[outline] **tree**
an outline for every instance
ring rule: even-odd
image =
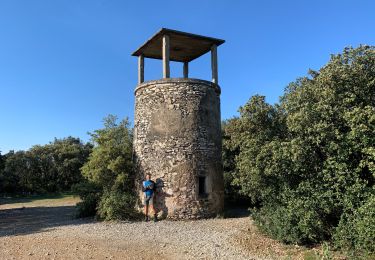
[[[87,161],[94,145],[90,143],[83,144],[79,138],[68,137],[63,139],[55,139],[53,143],[51,143],[51,151],[55,165],[57,174],[57,186],[63,190],[67,190],[71,188],[71,185],[79,182],[83,179],[80,170],[80,169]]]
[[[285,134],[285,123],[284,116],[281,110],[278,106],[274,107],[266,103],[264,96],[255,95],[251,98],[247,104],[239,109],[240,114],[239,118],[230,120],[225,130],[228,137],[224,142],[224,146],[234,151],[239,151],[235,158],[236,162],[236,167],[235,176],[233,183],[241,188],[240,193],[250,196],[254,203],[257,203],[265,198],[268,194],[273,193],[275,187],[269,187],[270,182],[278,182],[272,177],[269,178],[262,174],[257,156],[262,154],[265,145],[270,145],[273,140],[281,140]],[[260,179],[260,174],[263,179]]]
[[[5,157],[1,154],[1,150],[0,153],[0,171],[1,173],[4,168],[5,166]]]
[[[117,117],[110,115],[104,119],[104,128],[90,133],[94,147],[88,161],[82,168],[82,173],[88,183],[84,184],[76,189],[82,189],[87,191],[81,193],[83,201],[79,206],[82,215],[89,215],[84,211],[95,212],[101,218],[108,220],[113,219],[127,219],[135,216],[135,210],[134,179],[132,157],[132,132],[127,119],[123,120],[117,124]],[[91,192],[87,192],[91,186]]]
[[[21,193],[30,192],[33,188],[33,180],[32,182],[33,174],[29,171],[30,167],[30,162],[26,152],[22,151],[15,152],[11,150],[6,156],[5,166],[3,172],[3,179],[2,184],[4,189],[3,192],[11,193],[16,192],[23,192]]]
[[[28,152],[28,153],[31,158],[31,169],[36,177],[38,175],[38,181],[40,184],[42,190],[49,192],[63,191],[70,190],[71,186],[81,181],[82,177],[80,169],[87,160],[93,146],[89,143],[83,144],[79,138],[68,137],[61,139],[56,139],[48,144],[43,146],[37,145],[32,147]]]
[[[0,153],[0,194],[4,189],[4,177],[3,173],[5,166],[5,156],[1,154],[1,150]]]
[[[80,169],[86,161],[92,149],[92,145],[88,143],[84,145],[79,138],[68,137],[63,139],[56,139],[52,142],[46,145],[36,145],[27,151],[20,151],[16,152],[12,151],[0,158],[0,166],[3,164],[3,170],[0,169],[1,192],[16,193],[16,192],[27,193],[36,193],[57,192],[70,190],[72,185],[81,181],[82,177]]]
[[[238,118],[234,118],[229,120],[223,121],[221,126],[222,132],[223,147],[222,148],[223,171],[224,179],[224,186],[225,204],[230,205],[234,205],[248,206],[252,203],[247,196],[241,193],[240,186],[235,182],[236,170],[236,158],[239,154],[239,146],[232,144],[231,134],[233,134],[232,130],[237,122]]]
[[[94,133],[90,133],[94,147],[93,151],[89,158],[88,162],[82,167],[82,174],[90,181],[108,190],[115,189],[127,190],[132,187],[132,174],[133,170],[132,157],[132,133],[127,119],[123,120],[118,124],[116,123],[117,119],[114,115],[110,115],[104,119],[104,129],[95,130]]]
[[[241,191],[260,203],[254,215],[256,222],[262,230],[283,241],[297,243],[314,243],[329,239],[338,232],[337,227],[346,221],[352,221],[352,216],[374,195],[375,167],[375,47],[361,46],[355,49],[346,47],[342,54],[333,55],[330,61],[318,71],[310,71],[309,76],[301,78],[289,85],[281,99],[280,104],[270,105],[264,102],[264,98],[255,95],[240,111],[240,116],[230,127],[229,132],[231,145],[240,151],[236,159],[236,175],[234,181],[241,187]],[[360,226],[362,231],[373,228]],[[368,221],[363,225],[374,222]]]

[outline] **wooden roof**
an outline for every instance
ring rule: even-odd
[[[224,40],[178,31],[165,28],[162,28],[131,55],[135,56],[139,56],[143,54],[146,58],[162,59],[162,41],[163,35],[168,35],[170,39],[170,60],[175,61],[184,62],[188,62],[193,60],[210,51],[213,44],[215,44],[218,46],[225,42]]]

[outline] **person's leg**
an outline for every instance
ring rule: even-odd
[[[145,220],[148,221],[148,215],[149,201],[147,198],[148,197],[145,197],[144,202],[144,208]]]
[[[154,215],[154,220],[156,223],[157,219],[157,213],[154,206],[154,194],[150,199],[149,203],[150,207],[150,208],[152,211]]]

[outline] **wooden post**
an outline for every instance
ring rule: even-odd
[[[144,56],[142,53],[139,57],[138,55],[138,84],[140,84],[144,82]]]
[[[189,63],[188,62],[184,62],[183,65],[183,76],[184,78],[188,78],[188,73],[189,73],[188,69],[188,65]]]
[[[217,52],[217,47],[214,43],[211,48],[211,60],[212,78],[212,82],[218,84],[218,69]]]
[[[163,78],[170,78],[170,68],[169,64],[170,58],[170,47],[169,36],[167,35],[163,35],[162,53],[163,55]]]

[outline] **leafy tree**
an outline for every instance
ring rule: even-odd
[[[33,190],[39,193],[51,192],[55,192],[59,191],[58,182],[58,175],[56,165],[53,154],[51,144],[42,146],[38,145],[34,146],[26,153],[29,155],[30,161],[29,173],[36,179],[30,183],[35,183],[36,187],[35,186]],[[19,184],[22,185],[22,183]]]
[[[5,157],[1,154],[1,150],[0,153],[0,194],[3,189],[4,189],[3,185],[4,179],[3,171],[5,166]]]
[[[355,49],[346,47],[342,54],[333,55],[328,63],[318,71],[310,71],[310,75],[299,79],[288,86],[279,105],[268,105],[261,96],[252,97],[248,103],[240,109],[240,117],[231,124],[228,130],[231,146],[239,150],[236,160],[236,173],[234,182],[241,187],[241,192],[261,204],[254,215],[256,222],[262,230],[283,241],[297,243],[314,243],[331,238],[343,223],[353,222],[353,216],[364,214],[362,208],[374,193],[375,171],[375,47],[361,46]],[[371,228],[367,223],[374,223],[369,221],[359,226],[355,224],[351,225],[356,231],[374,235],[365,228]],[[359,234],[355,239],[364,236]]]
[[[35,176],[38,176],[38,180],[43,190],[48,192],[65,191],[70,189],[72,185],[81,181],[82,177],[80,169],[87,160],[92,149],[92,145],[88,143],[84,145],[79,138],[69,137],[61,139],[56,139],[49,144],[41,146],[39,145],[34,146],[27,152],[31,158],[31,168]]]
[[[78,205],[80,210],[80,215],[87,215],[85,211],[96,212],[97,216],[104,219],[126,219],[131,218],[135,215],[134,212],[135,203],[132,154],[132,132],[127,119],[123,120],[117,124],[117,117],[110,115],[104,119],[104,128],[97,130],[90,134],[93,142],[95,146],[87,162],[82,168],[82,174],[93,188],[88,196],[83,197],[83,202]],[[88,188],[88,183],[83,186]],[[82,189],[78,185],[76,189]],[[93,198],[97,198],[96,203]],[[89,203],[91,207],[87,207]]]
[[[1,154],[1,150],[0,152],[0,172],[2,172],[5,166],[5,159],[4,155]]]
[[[238,118],[234,118],[229,120],[223,121],[221,126],[222,132],[223,147],[222,148],[223,171],[224,177],[224,184],[225,204],[230,205],[239,205],[243,206],[245,205],[249,206],[251,204],[249,198],[240,192],[240,187],[234,183],[236,172],[236,163],[235,159],[239,152],[239,147],[231,145],[231,134],[227,132],[232,128],[231,126],[237,122]]]
[[[240,113],[240,118],[230,120],[225,130],[228,137],[224,142],[224,146],[239,153],[235,157],[236,163],[235,180],[234,178],[233,183],[241,188],[240,192],[251,197],[254,203],[258,203],[268,194],[273,193],[275,187],[269,187],[271,182],[278,183],[273,177],[269,177],[262,175],[257,155],[261,155],[262,151],[268,151],[263,147],[270,144],[273,140],[277,140],[283,138],[285,126],[283,115],[278,107],[273,107],[265,102],[265,97],[256,95],[251,98],[247,104],[239,109]],[[263,179],[260,179],[260,174]]]
[[[110,115],[104,119],[104,129],[95,130],[94,133],[90,133],[92,140],[95,146],[92,153],[89,158],[88,162],[82,167],[82,174],[90,181],[103,187],[103,189],[117,189],[126,190],[130,187],[132,187],[132,179],[131,179],[133,170],[132,159],[132,133],[127,119],[123,120],[118,124],[116,123],[117,119],[114,115]]]
[[[3,192],[9,192],[7,193],[17,192],[21,192],[23,193],[31,191],[33,185],[32,180],[33,177],[29,170],[30,168],[30,161],[25,151],[17,151],[19,152],[10,151],[6,156],[5,166],[3,172],[3,181],[2,181],[4,189]]]
[[[70,190],[72,184],[79,183],[82,179],[80,169],[86,161],[92,149],[92,145],[88,143],[83,145],[79,138],[68,137],[63,139],[56,139],[49,144],[43,146],[39,145],[33,146],[30,150],[17,152],[11,151],[1,158],[4,164],[2,174],[0,169],[1,192],[14,193],[18,192],[25,193],[39,193],[65,191]]]
[[[82,179],[80,168],[86,163],[91,152],[93,147],[93,145],[89,143],[83,144],[79,138],[68,137],[63,139],[56,139],[51,145],[51,150],[55,164],[56,169],[57,173],[57,185],[60,189],[65,190],[69,190],[72,184],[80,182]]]

